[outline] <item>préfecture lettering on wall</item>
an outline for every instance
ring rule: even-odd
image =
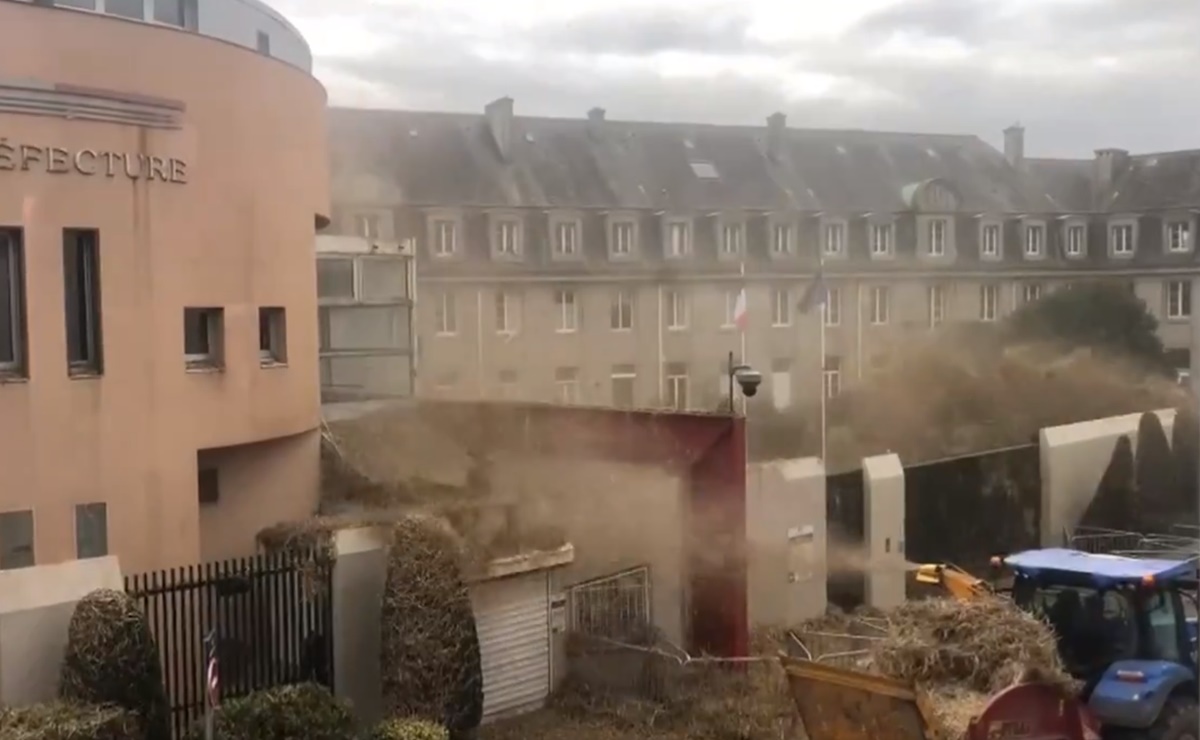
[[[187,183],[187,163],[182,159],[141,154],[116,152],[83,148],[73,150],[62,147],[22,144],[0,137],[0,172],[43,172],[51,174],[72,174],[111,178],[122,178],[181,184]]]

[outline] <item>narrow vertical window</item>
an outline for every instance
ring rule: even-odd
[[[97,375],[102,373],[99,235],[97,231],[88,229],[66,229],[63,233],[63,266],[66,334],[69,371],[71,375]]]

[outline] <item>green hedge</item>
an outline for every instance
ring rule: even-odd
[[[217,740],[354,740],[356,733],[355,721],[347,703],[335,697],[324,687],[312,683],[287,686],[256,692],[245,697],[228,700],[218,707],[214,720],[215,736]],[[190,737],[194,740],[203,740],[203,727],[196,727]]]
[[[0,737],[4,740],[140,740],[143,736],[143,731],[137,717],[126,709],[114,706],[99,706],[63,701],[12,708],[0,708]]]
[[[449,732],[442,726],[428,721],[417,719],[390,719],[374,727],[367,740],[449,740]]]

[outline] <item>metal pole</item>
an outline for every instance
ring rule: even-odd
[[[734,415],[734,353],[730,349],[728,357],[727,373],[728,395],[730,416]]]

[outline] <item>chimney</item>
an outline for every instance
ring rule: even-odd
[[[587,128],[589,135],[596,138],[600,134],[606,115],[605,109],[600,107],[594,107],[587,112]]]
[[[786,115],[781,112],[776,112],[767,118],[766,155],[773,162],[778,162],[782,159],[783,149],[783,140],[786,129]]]
[[[1024,137],[1025,129],[1018,123],[1017,123],[1003,130],[1004,138],[1004,154],[1006,159],[1011,166],[1018,169],[1023,168],[1024,162]]]
[[[1093,187],[1098,198],[1106,198],[1111,193],[1114,182],[1122,173],[1128,163],[1129,154],[1127,150],[1115,148],[1096,149],[1093,166]]]
[[[506,96],[489,103],[485,108],[484,114],[491,134],[502,161],[508,161],[510,156],[512,140],[513,104],[512,98]]]

